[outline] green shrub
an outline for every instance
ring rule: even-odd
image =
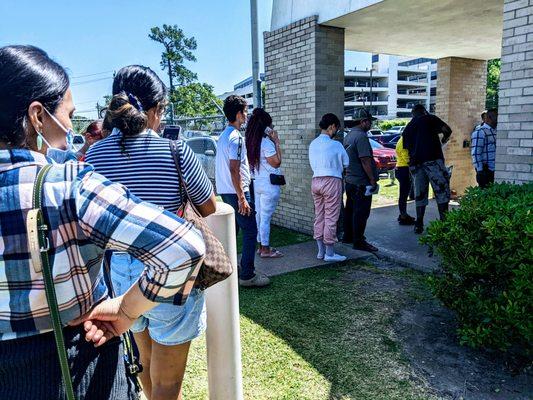
[[[436,221],[431,224],[421,242],[430,245],[441,255],[443,272],[431,278],[432,287],[435,294],[446,306],[456,312],[459,324],[458,332],[461,343],[475,348],[482,347],[497,349],[514,354],[518,352],[531,360],[533,353],[533,299],[532,295],[533,277],[533,184],[515,185],[505,183],[492,185],[489,189],[470,188],[462,199],[460,208],[449,212],[445,221]]]
[[[411,120],[409,119],[393,119],[391,120],[384,120],[376,121],[376,124],[378,128],[384,131],[388,130],[394,126],[405,126]]]

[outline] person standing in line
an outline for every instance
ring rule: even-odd
[[[476,130],[480,128],[487,122],[486,120],[487,112],[489,111],[485,110],[481,113],[480,120],[481,122],[475,126],[474,130]]]
[[[281,258],[283,254],[270,246],[270,229],[271,219],[276,208],[281,194],[280,179],[282,175],[280,168],[282,158],[279,138],[277,133],[273,128],[271,115],[261,108],[255,108],[247,124],[245,138],[248,159],[254,180],[254,199],[256,210],[256,219],[258,230],[259,255],[263,258]]]
[[[354,127],[344,139],[344,145],[349,157],[349,165],[346,171],[346,189],[347,197],[344,222],[344,242],[352,244],[354,249],[371,252],[378,252],[377,248],[366,241],[365,232],[367,221],[370,215],[372,199],[372,195],[378,191],[378,173],[372,150],[367,133],[370,129],[375,118],[365,108],[358,108],[354,114],[353,121]]]
[[[191,201],[204,217],[216,211],[216,202],[212,186],[200,163],[190,148],[182,141],[175,142],[184,182],[181,181],[170,145],[170,141],[157,135],[167,101],[167,89],[155,72],[145,66],[131,65],[120,69],[115,76],[113,84],[113,97],[105,114],[112,128],[112,134],[95,144],[88,151],[86,161],[95,167],[96,171],[125,186],[137,196],[175,214],[184,202],[183,193],[185,184]],[[193,288],[184,305],[170,304],[160,304],[137,319],[131,329],[139,348],[141,362],[144,368],[139,377],[148,400],[181,399],[182,385],[191,341],[202,334],[206,327],[206,314],[203,291]],[[113,252],[110,263],[112,283],[116,293],[121,296],[139,278],[145,267],[143,258],[137,258],[125,252]]]
[[[242,125],[246,123],[248,106],[246,100],[241,96],[231,95],[224,100],[223,111],[229,123],[219,137],[217,148],[215,177],[217,191],[224,202],[232,206],[236,213],[237,233],[239,229],[243,230],[243,247],[239,271],[239,285],[246,287],[262,287],[270,284],[270,279],[266,276],[256,273],[254,265],[255,259],[255,248],[257,236],[257,226],[254,205],[250,195],[250,188],[251,176],[245,142],[240,132]]]
[[[346,257],[335,253],[334,245],[337,241],[337,223],[339,218],[343,193],[342,180],[343,171],[348,165],[348,156],[341,143],[333,139],[340,126],[340,121],[336,115],[329,113],[323,116],[319,124],[322,133],[311,142],[309,149],[309,160],[313,173],[312,184],[311,188],[315,207],[314,238],[318,246],[317,258],[329,262],[340,262],[345,261]]]
[[[397,141],[396,150],[397,161],[395,175],[399,183],[399,198],[398,205],[400,214],[398,218],[398,223],[401,225],[412,225],[415,223],[415,219],[407,213],[407,202],[412,185],[411,175],[409,169],[409,153],[403,146],[403,136]]]
[[[423,105],[419,104],[413,107],[412,112],[413,118],[407,125],[403,133],[403,146],[408,150],[410,170],[414,178],[416,210],[417,215],[414,230],[416,234],[421,234],[423,230],[423,221],[427,204],[428,206],[429,184],[431,183],[438,207],[440,218],[444,219],[450,199],[450,174],[445,165],[442,145],[447,143],[452,133],[451,128],[437,116],[428,113]],[[442,141],[438,135],[443,134]]]
[[[471,144],[471,152],[472,160],[476,173],[476,180],[480,188],[485,188],[490,184],[494,183],[494,179],[496,148],[497,124],[498,113],[496,109],[492,109],[487,111],[484,124],[478,128],[472,133]]]
[[[67,72],[42,50],[32,46],[9,46],[0,48],[0,176],[0,197],[2,204],[0,221],[0,399],[23,400],[33,399],[64,400],[66,388],[62,378],[42,272],[29,251],[30,237],[26,223],[27,212],[36,206],[31,203],[37,174],[49,167],[42,185],[42,213],[47,226],[47,253],[55,289],[74,394],[77,399],[133,400],[138,398],[125,364],[124,349],[119,336],[130,328],[137,318],[163,302],[172,303],[176,295],[188,284],[190,276],[196,276],[202,264],[205,253],[205,244],[200,232],[180,218],[150,203],[142,201],[121,184],[114,183],[94,171],[93,166],[75,161],[65,163],[65,153],[71,152],[68,136],[72,136],[72,116],[75,110]],[[109,299],[102,269],[103,254],[107,249],[126,252],[142,259],[144,263],[143,270],[121,296]]]
[[[77,154],[79,161],[84,161],[88,150],[93,144],[103,139],[103,135],[102,130],[103,120],[95,120],[89,124],[85,131],[83,135],[85,139],[84,144],[80,149]]]

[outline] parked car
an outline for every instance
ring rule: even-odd
[[[184,140],[186,140],[197,137],[204,137],[209,136],[209,132],[200,131],[194,130],[186,130],[181,134],[181,138]]]
[[[405,126],[394,126],[388,130],[384,133],[385,135],[396,134],[402,134],[405,128]]]
[[[401,137],[401,135],[398,135],[394,137],[389,141],[387,142],[382,144],[384,147],[392,149],[396,149],[397,142],[398,142]]]
[[[193,137],[187,140],[186,139],[186,144],[191,148],[202,165],[205,172],[210,180],[214,187],[215,183],[215,168],[216,162],[217,142],[215,138],[208,136],[204,136],[200,137]]]
[[[384,133],[381,129],[373,128],[375,129],[371,129],[368,131],[368,135],[371,137],[372,136],[379,136],[384,134]]]
[[[75,134],[73,138],[73,146],[75,151],[79,151],[83,146],[85,142],[85,140],[84,136],[79,134]]]
[[[386,173],[391,170],[395,169],[396,165],[396,154],[394,149],[390,149],[385,147],[376,141],[369,138],[370,143],[373,150],[373,155],[379,174]]]
[[[181,127],[177,125],[166,125],[164,128],[163,132],[162,137],[171,140],[176,140],[180,137]]]
[[[400,136],[402,136],[398,134],[385,134],[383,135],[372,137],[372,139],[381,144],[384,145],[394,139]]]

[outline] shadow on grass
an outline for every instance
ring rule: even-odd
[[[240,306],[241,314],[285,341],[293,350],[330,383],[328,399],[427,399],[431,397],[411,376],[401,357],[399,348],[391,327],[395,288],[382,291],[374,280],[380,279],[378,274],[353,265],[311,269],[276,277],[271,287],[259,290],[250,289],[240,290]],[[302,387],[295,390],[293,394],[284,393],[283,399],[318,399],[327,398],[315,393],[301,392],[306,389]],[[280,365],[289,380],[290,370],[300,371],[291,377],[297,383],[306,380],[305,371],[298,365]],[[269,343],[261,343],[260,358],[272,357],[276,352]],[[243,348],[243,358],[248,350]],[[365,291],[365,285],[373,288]]]

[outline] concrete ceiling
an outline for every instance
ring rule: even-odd
[[[377,3],[329,20],[319,20],[320,24],[345,28],[345,49],[350,50],[418,57],[442,58],[451,56],[486,60],[500,57],[502,36],[503,0],[384,0]]]

